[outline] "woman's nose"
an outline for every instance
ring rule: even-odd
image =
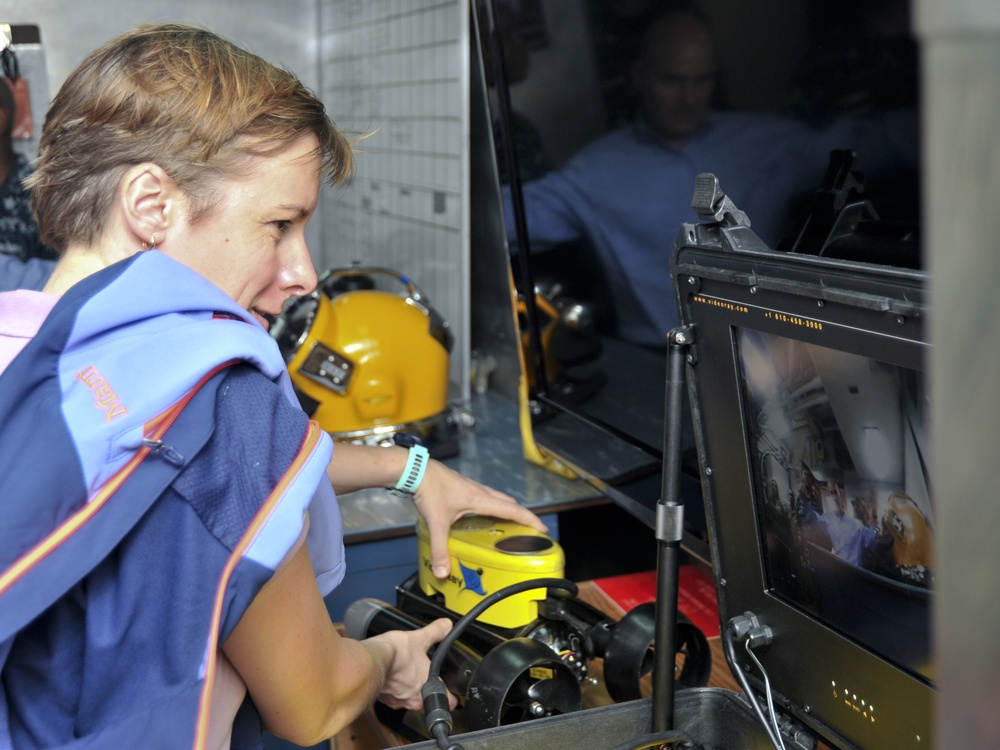
[[[303,237],[288,254],[282,270],[282,286],[295,297],[312,292],[316,287],[318,280],[314,265],[306,243]]]

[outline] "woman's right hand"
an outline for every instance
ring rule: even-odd
[[[446,619],[413,631],[392,631],[360,641],[340,636],[328,614],[313,573],[307,545],[303,544],[288,563],[263,587],[221,648],[244,681],[267,730],[298,745],[311,746],[335,735],[368,708],[377,697],[383,697],[388,704],[421,710],[420,689],[428,677],[430,662],[426,652],[450,631],[450,622]]]
[[[368,647],[386,646],[391,654],[382,689],[377,699],[391,708],[403,708],[419,711],[423,710],[421,690],[429,675],[430,661],[427,652],[451,631],[452,623],[446,618],[441,618],[420,629],[408,631],[388,631],[362,641]],[[453,710],[457,704],[455,696],[449,694],[450,705]]]

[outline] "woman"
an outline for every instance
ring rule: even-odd
[[[342,536],[333,492],[399,484],[415,458],[402,448],[337,447],[296,407],[280,354],[265,329],[289,297],[310,292],[316,281],[303,232],[316,207],[321,177],[338,184],[351,172],[351,149],[316,99],[294,77],[207,31],[179,25],[142,26],[101,46],[66,80],[47,115],[31,189],[42,238],[62,256],[44,291],[0,294],[0,317],[16,308],[19,328],[0,341],[0,424],[2,523],[0,527],[0,744],[20,747],[259,747],[261,726],[303,745],[334,735],[378,697],[390,705],[420,709],[419,688],[427,673],[426,651],[449,630],[445,619],[417,631],[388,633],[359,642],[338,637],[321,600],[344,576]],[[498,515],[544,529],[536,517],[509,499],[430,460],[422,482],[407,485],[435,535],[434,570],[447,575],[446,532],[454,519],[468,511]]]

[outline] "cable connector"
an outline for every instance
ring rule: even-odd
[[[750,631],[747,636],[747,646],[752,649],[762,646],[770,645],[774,639],[773,632],[769,626],[761,626]]]
[[[768,645],[773,642],[774,638],[773,632],[770,627],[762,624],[754,613],[748,611],[742,615],[734,617],[730,620],[729,626],[732,631],[736,641],[746,641],[748,648],[755,648]]]
[[[426,681],[422,687],[421,692],[425,715],[424,722],[429,736],[435,736],[435,728],[441,724],[446,725],[448,734],[453,727],[453,723],[447,689],[440,677],[434,677]]]
[[[741,615],[730,618],[729,627],[732,632],[735,641],[742,641],[749,632],[754,629],[761,627],[757,616],[752,612],[748,611]]]

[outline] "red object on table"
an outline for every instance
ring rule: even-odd
[[[678,609],[709,638],[720,637],[720,630],[718,608],[714,582],[704,573],[693,565],[681,565],[678,571],[679,578]],[[626,612],[641,604],[656,600],[656,571],[645,571],[626,575],[595,579],[594,583]]]

